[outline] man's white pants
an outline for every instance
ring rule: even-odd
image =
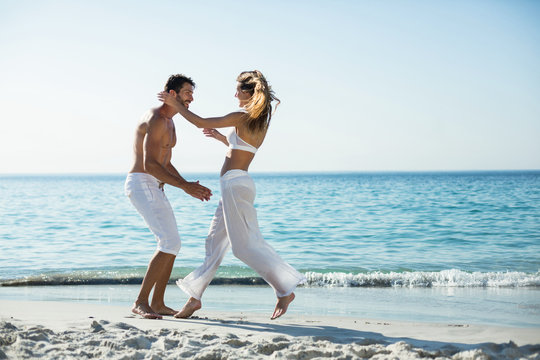
[[[126,179],[125,186],[125,192],[134,206],[143,218],[157,240],[157,249],[162,252],[174,255],[177,255],[181,247],[181,242],[175,217],[171,206],[167,198],[159,181],[151,175],[146,173],[129,173]]]
[[[305,277],[285,262],[263,238],[258,225],[256,210],[253,205],[255,196],[255,184],[246,171],[240,170],[230,170],[220,178],[222,198],[213,217],[206,242],[206,256],[203,264],[183,279],[177,281],[178,286],[190,296],[200,300],[205,290],[211,281],[228,249],[232,247],[233,254],[253,269],[267,282],[272,286],[277,296],[282,297],[291,294],[297,285],[305,281]]]

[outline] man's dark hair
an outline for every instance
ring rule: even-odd
[[[175,74],[170,76],[164,88],[165,91],[173,90],[178,93],[184,84],[184,83],[188,83],[194,87],[195,87],[195,85],[194,81],[190,78],[182,74]]]

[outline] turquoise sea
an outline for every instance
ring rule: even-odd
[[[502,171],[498,172],[479,172],[296,174],[252,174],[257,187],[256,207],[263,235],[284,259],[307,276],[309,282],[297,290],[300,295],[293,311],[379,318],[443,321],[448,319],[521,326],[540,326],[540,171]],[[131,303],[156,245],[152,235],[123,193],[124,175],[2,175],[0,181],[0,298]],[[170,186],[165,189],[176,215],[183,244],[171,280],[184,276],[201,263],[204,256],[204,239],[219,198],[218,174],[184,174],[188,180],[199,180],[214,191],[211,202],[203,203]],[[205,300],[209,307],[259,311],[261,297],[269,298],[270,307],[274,300],[271,289],[231,253],[225,259]],[[184,301],[184,294],[172,284],[166,295],[174,301]],[[486,306],[494,311],[486,315]]]

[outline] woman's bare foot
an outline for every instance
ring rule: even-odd
[[[132,308],[132,312],[141,316],[144,318],[149,319],[162,319],[162,316],[154,312],[154,310],[147,304],[149,303],[134,303],[133,307]]]
[[[200,300],[190,297],[186,303],[180,311],[173,316],[176,318],[187,318],[191,316],[194,312],[200,309],[202,305]]]
[[[179,311],[170,308],[163,304],[160,306],[159,306],[152,304],[151,307],[155,313],[162,315],[174,315]]]
[[[278,300],[273,314],[271,318],[271,320],[273,320],[285,314],[290,303],[294,300],[295,296],[293,292],[290,295],[282,297],[278,297]]]

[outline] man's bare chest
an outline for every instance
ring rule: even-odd
[[[164,148],[171,149],[176,145],[177,139],[175,126],[171,119],[171,121],[167,124],[167,131],[164,135],[162,139],[162,147]]]

